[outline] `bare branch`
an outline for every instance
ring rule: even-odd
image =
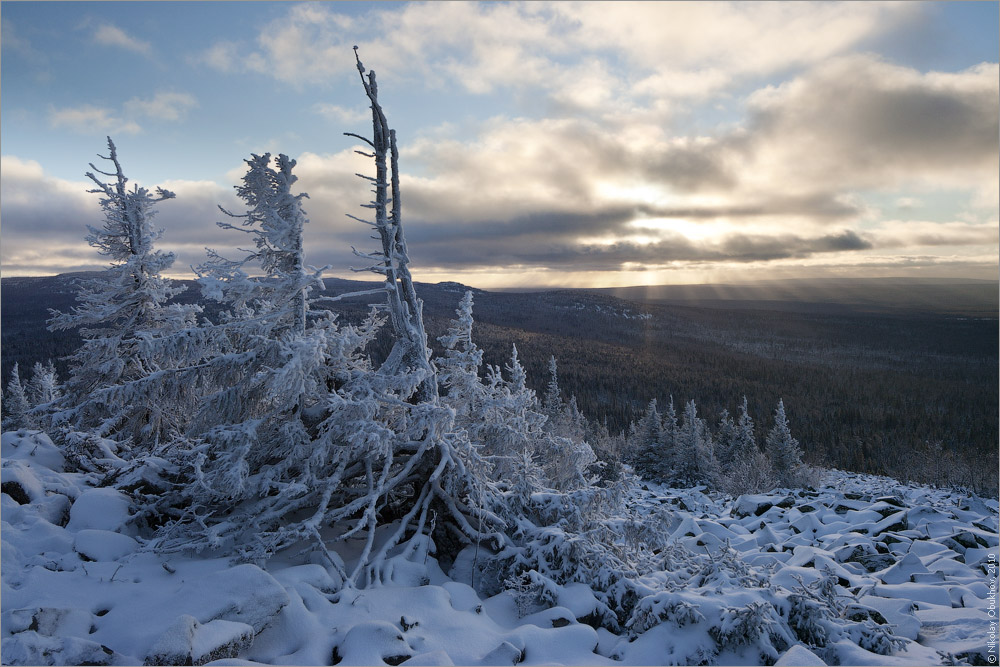
[[[365,137],[361,136],[357,134],[348,132],[342,133],[346,136],[350,136],[359,139],[363,141],[374,148],[376,148],[374,143],[370,140]]]

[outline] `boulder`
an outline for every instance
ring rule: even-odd
[[[3,633],[11,635],[27,631],[32,631],[44,636],[85,636],[89,634],[93,626],[94,618],[90,612],[76,608],[35,607],[31,608],[14,609],[3,613]]]
[[[76,637],[59,637],[42,635],[34,631],[26,631],[3,639],[0,651],[3,655],[3,664],[36,665],[40,666],[59,665],[97,665],[128,664],[124,658],[111,649],[96,642]]]
[[[927,574],[928,570],[922,563],[917,555],[909,553],[895,563],[878,576],[885,584],[897,584],[914,581],[914,575],[921,574]]]
[[[334,650],[335,656],[339,656],[341,663],[352,665],[377,665],[383,663],[393,665],[398,665],[410,659],[415,653],[410,647],[399,628],[383,621],[366,621],[353,626],[348,631],[344,639]]]
[[[197,608],[189,611],[205,621],[220,619],[250,625],[256,633],[260,633],[290,601],[288,593],[271,575],[253,564],[242,564],[187,582],[177,594],[201,601]]]
[[[736,500],[731,510],[731,516],[738,518],[744,518],[748,516],[760,516],[774,505],[773,497],[765,495],[741,495]]]
[[[183,615],[176,619],[158,639],[145,659],[144,665],[201,665],[220,659],[233,658],[251,646],[254,636],[254,629],[246,624],[217,619],[201,625],[193,616]]]

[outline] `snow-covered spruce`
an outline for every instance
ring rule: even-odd
[[[89,192],[101,194],[100,205],[105,217],[101,228],[89,227],[88,243],[113,262],[99,278],[82,281],[77,298],[80,304],[67,313],[54,312],[48,328],[55,330],[78,328],[84,344],[70,358],[71,374],[66,384],[63,399],[50,402],[43,422],[58,427],[54,434],[70,445],[88,439],[81,431],[121,442],[125,448],[170,437],[180,429],[176,415],[141,381],[161,371],[166,359],[145,349],[146,338],[191,327],[200,306],[168,304],[169,300],[184,290],[160,275],[174,262],[174,255],[154,249],[163,232],[153,226],[156,203],[175,197],[173,193],[157,187],[155,194],[135,184],[130,189],[113,141],[108,137],[108,160],[114,171],[102,171],[92,164],[87,176],[98,186]],[[82,449],[76,456],[79,466],[94,468],[93,453]]]

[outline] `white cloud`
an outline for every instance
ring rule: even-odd
[[[198,106],[197,100],[191,94],[175,92],[158,92],[150,99],[133,98],[124,103],[124,109],[128,115],[140,115],[161,120],[176,121],[182,119],[190,109]]]
[[[203,63],[216,70],[225,73],[230,73],[239,70],[239,62],[241,58],[239,45],[230,41],[220,41],[213,45],[202,53],[192,57],[188,60],[195,63]]]
[[[344,125],[349,125],[359,123],[371,119],[371,110],[362,108],[348,108],[333,104],[325,103],[317,103],[313,108],[314,112],[336,123]]]
[[[57,128],[66,128],[79,133],[120,134],[134,134],[141,131],[141,127],[133,121],[123,119],[110,109],[88,105],[73,108],[51,109],[49,115],[50,124]]]
[[[924,10],[909,3],[742,3],[725,2],[613,3],[602,2],[516,3],[423,3],[377,6],[359,18],[337,13],[336,5],[309,3],[293,6],[285,15],[267,24],[257,36],[259,49],[249,65],[257,71],[297,85],[321,83],[344,74],[352,65],[351,45],[360,44],[363,58],[391,76],[417,75],[432,86],[449,83],[472,93],[489,93],[501,87],[531,90],[568,97],[587,98],[599,91],[571,74],[576,60],[616,62],[613,74],[623,95],[701,97],[719,92],[739,77],[760,76],[811,66],[848,51],[861,41],[888,30]],[[213,52],[225,67],[231,62],[231,49]],[[594,81],[605,78],[594,70],[589,75]]]
[[[103,24],[96,29],[93,34],[93,39],[99,44],[121,48],[140,54],[147,55],[151,54],[151,43],[137,39],[127,34],[120,28],[111,24]]]
[[[997,129],[1000,124],[1000,65],[987,63],[959,72],[922,72],[884,62],[866,54],[835,59],[784,83],[757,91],[748,99],[751,115],[743,181],[747,187],[782,187],[793,191],[831,185],[840,189],[872,189],[904,186],[964,189],[971,192],[995,186],[1000,149]]]

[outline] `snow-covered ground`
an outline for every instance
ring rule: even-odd
[[[872,476],[829,471],[819,490],[787,490],[736,499],[650,485],[636,490],[632,504],[664,515],[673,536],[666,555],[677,567],[649,576],[651,588],[661,591],[640,600],[632,625],[616,635],[596,622],[595,597],[583,583],[555,587],[553,604],[539,605],[505,592],[483,600],[472,587],[473,551],[462,552],[446,575],[432,556],[421,554],[393,561],[392,584],[363,590],[345,587],[336,567],[315,556],[278,556],[262,567],[215,556],[161,555],[149,550],[130,522],[130,500],[116,490],[95,487],[96,477],[65,472],[61,454],[44,434],[24,431],[2,435],[2,663],[7,664],[280,664],[317,665],[684,664],[700,654],[718,664],[755,664],[766,661],[760,653],[743,650],[748,632],[756,645],[780,646],[779,664],[923,665],[962,662],[996,665],[998,502]],[[841,626],[803,612],[814,596],[832,596]],[[338,545],[348,567],[353,545]]]

